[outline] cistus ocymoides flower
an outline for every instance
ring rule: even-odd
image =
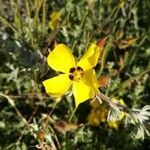
[[[59,75],[44,81],[43,82],[44,88],[45,86],[46,93],[53,97],[59,97],[66,94],[71,88],[73,95],[75,99],[75,105],[76,107],[81,103],[89,99],[94,97],[99,91],[98,90],[98,85],[95,72],[93,68],[94,67],[96,66],[101,50],[96,44],[92,43],[88,48],[84,55],[82,57],[79,61],[76,61],[76,60],[72,54],[71,50],[65,45],[63,44],[58,44],[50,53],[47,58],[48,65],[53,69],[58,72],[60,72],[60,74]]]

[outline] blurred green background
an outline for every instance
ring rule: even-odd
[[[110,79],[109,85],[100,89],[101,92],[112,98],[122,98],[127,105],[131,108],[141,108],[149,103],[150,95],[149,91],[150,87],[150,23],[150,0],[144,0],[142,1],[138,0],[67,0],[0,0],[0,149],[17,150],[38,149],[46,147],[50,150],[60,149],[67,150],[127,150],[149,150],[150,140],[148,136],[143,137],[141,133],[137,132],[137,127],[133,125],[124,126],[123,124],[116,129],[110,128],[106,123],[102,123],[98,126],[89,125],[87,121],[87,117],[91,109],[87,101],[79,106],[72,120],[72,123],[67,123],[74,108],[74,103],[72,97],[64,96],[60,102],[55,106],[55,101],[45,93],[42,81],[52,76],[56,73],[47,66],[46,59],[50,49],[51,51],[57,43],[63,43],[70,47],[74,55],[78,58],[82,56],[89,43],[98,41],[107,37],[104,50],[99,62],[95,69],[98,76],[104,76]]]

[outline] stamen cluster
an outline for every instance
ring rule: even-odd
[[[75,67],[71,68],[69,72],[70,74],[69,75],[69,79],[73,81],[80,81],[84,74],[83,69],[79,66],[78,65],[75,69]]]

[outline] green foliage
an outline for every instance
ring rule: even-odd
[[[150,48],[149,44],[150,40],[150,25],[149,21],[150,15],[149,11],[150,7],[150,0],[119,0],[115,1],[109,0],[86,0],[82,1],[70,0],[63,1],[59,0],[47,1],[49,0],[7,0],[9,1],[0,0],[0,95],[0,149],[5,150],[5,149],[16,150],[36,149],[36,147],[51,147],[52,150],[58,149],[69,150],[83,149],[95,150],[100,149],[104,150],[137,149],[143,150],[149,148],[150,138],[145,134],[150,128],[149,120],[150,78]],[[54,71],[50,70],[46,63],[46,57],[51,49],[52,50],[56,43],[64,43],[69,46],[76,57],[80,58],[84,52],[89,43],[99,40],[107,36],[106,44],[99,62],[95,68],[98,76],[106,76],[110,78],[110,82],[107,88],[100,88],[100,91],[112,98],[123,98],[126,104],[131,108],[132,114],[128,112],[129,118],[126,118],[126,125],[122,122],[118,129],[112,129],[105,122],[98,126],[94,127],[87,123],[87,117],[91,109],[88,102],[81,104],[74,114],[70,124],[69,119],[74,112],[74,103],[70,93],[66,96],[62,97],[59,103],[55,102],[51,97],[47,95],[43,89],[42,81],[54,75]],[[61,16],[59,22],[59,26],[53,30],[49,28],[50,14],[55,11],[61,11]],[[37,132],[44,130],[44,138],[39,138]],[[136,39],[136,42],[131,43],[131,39]],[[120,109],[114,113],[120,113]]]

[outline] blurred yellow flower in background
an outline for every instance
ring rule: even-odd
[[[125,117],[125,113],[122,111],[121,110],[119,116],[118,121],[109,121],[108,123],[109,127],[116,129],[118,129],[119,126],[121,122]],[[121,98],[118,102],[118,100],[114,98],[113,97],[112,102],[117,103],[123,106],[125,106],[124,100],[122,99]]]
[[[53,11],[50,15],[50,20],[48,24],[50,29],[53,30],[59,29],[58,28],[60,25],[61,19],[62,11]]]
[[[107,117],[108,109],[104,104],[98,104],[100,105],[94,104],[94,109],[93,107],[87,119],[88,123],[95,126],[101,125],[99,124],[107,121]],[[92,102],[95,103],[95,102],[96,101]]]
[[[119,99],[119,102],[115,97],[114,99],[113,97],[112,102],[117,103],[121,104],[119,105],[125,106],[126,105],[123,99]],[[120,113],[119,120],[122,120],[125,116],[125,114],[122,110]]]
[[[105,123],[107,122],[109,127],[116,129],[118,129],[119,126],[121,122],[125,117],[125,113],[122,111],[120,112],[119,117],[117,121],[107,121],[107,117],[109,109],[108,106],[107,106],[103,103],[104,104],[100,104],[98,100],[94,100],[91,104],[92,108],[90,114],[88,116],[87,120],[89,124],[96,126],[100,125],[100,123]],[[118,102],[118,100],[114,98],[111,100],[115,103],[118,103],[122,105],[125,105],[124,101],[122,100],[124,99],[120,99]]]
[[[76,61],[76,60],[72,54],[71,51],[66,45],[62,44],[58,44],[50,54],[48,55],[47,60],[49,66],[53,69],[61,73],[57,76],[50,79],[45,80],[43,83],[44,87],[45,87],[46,93],[54,97],[59,97],[66,94],[71,87],[75,100],[75,104],[76,108],[81,103],[89,99],[94,97],[99,91],[98,90],[98,85],[94,69],[92,68],[96,66],[101,50],[96,44],[92,43],[88,48],[88,49],[79,61]]]

